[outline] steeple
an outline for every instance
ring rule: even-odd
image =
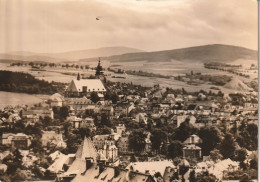
[[[102,69],[102,67],[100,62],[100,58],[99,56],[98,66],[97,64],[96,72],[96,76],[99,76],[103,74]]]
[[[80,80],[80,74],[78,72],[77,79],[78,80]]]

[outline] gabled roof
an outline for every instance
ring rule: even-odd
[[[95,161],[96,159],[98,155],[98,154],[91,140],[90,139],[85,137],[83,141],[78,149],[76,153],[76,158],[79,159],[85,160],[85,158],[93,158]]]
[[[130,163],[127,167],[127,169],[133,169],[133,171],[137,171],[142,173],[146,173],[144,172],[149,171],[150,174],[153,175],[158,172],[163,176],[166,168],[168,167],[175,168],[175,167],[172,161],[170,161],[164,160],[166,161],[162,161],[144,162],[138,162]]]
[[[68,91],[72,91],[74,92],[76,91],[81,92],[83,91],[83,87],[87,87],[87,92],[91,92],[96,91],[94,92],[102,91],[106,91],[106,90],[103,84],[100,79],[79,79],[81,80],[73,79],[71,83],[68,88]]]
[[[187,145],[182,149],[185,150],[201,150],[201,148],[195,145],[191,144],[192,145]]]

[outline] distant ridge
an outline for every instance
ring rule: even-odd
[[[115,56],[110,56],[105,59],[114,62],[140,61],[157,62],[167,62],[172,60],[187,61],[193,61],[205,63],[206,62],[222,62],[224,63],[231,62],[238,59],[246,59],[257,60],[257,51],[237,46],[218,44],[211,44],[213,45],[208,45],[192,47],[178,49],[161,51],[149,52],[129,53]]]
[[[128,53],[143,52],[145,51],[133,48],[125,47],[121,47],[117,46],[119,47],[104,47],[96,49],[92,49],[73,51],[60,53],[48,54],[48,56],[62,58],[72,60],[78,60],[84,58],[91,58],[102,57],[106,57],[115,55],[119,55]]]
[[[208,62],[214,62],[229,63],[239,59],[252,60],[257,60],[257,51],[237,46],[230,45],[216,44],[207,45],[192,47],[178,49],[157,51],[151,52],[145,52],[141,50],[133,48],[125,47],[105,47],[97,49],[91,49],[65,52],[61,53],[44,53],[22,52],[21,51],[15,52],[11,52],[7,54],[0,54],[0,59],[13,60],[29,61],[52,62],[72,62],[79,61],[84,63],[90,61],[97,60],[97,57],[102,57],[102,60],[107,60],[113,62],[133,62],[137,61],[160,62],[168,62],[174,60],[185,62],[199,62],[203,63]]]
[[[119,55],[127,53],[139,52],[143,52],[143,50],[135,49],[136,48],[122,47],[118,46],[116,47],[104,47],[96,49],[88,49],[84,50],[72,51],[57,53],[37,53],[26,51],[21,51],[11,52],[4,54],[0,54],[0,59],[16,60],[31,61],[55,62],[60,62],[77,61],[80,59],[87,58],[108,57],[108,56]]]

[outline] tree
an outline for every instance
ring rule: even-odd
[[[18,150],[20,149],[16,149],[13,153],[14,156],[13,163],[15,163],[20,167],[22,167],[22,160],[23,156],[22,156],[20,151]]]
[[[242,149],[238,149],[236,152],[235,160],[239,162],[244,162],[247,156],[247,152],[243,147]]]
[[[217,176],[212,175],[214,174],[210,174],[207,172],[201,172],[203,173],[198,173],[196,179],[197,182],[214,182],[218,181],[216,177]]]
[[[193,169],[190,173],[189,177],[189,181],[192,182],[196,182],[196,178],[195,171]]]
[[[35,138],[33,139],[30,147],[34,152],[34,153],[38,153],[43,152],[42,148],[42,144],[40,138],[36,137],[38,138]]]
[[[230,133],[227,133],[224,138],[225,138],[221,143],[219,149],[220,147],[220,151],[224,158],[226,159],[227,158],[231,158],[232,160],[234,156],[234,152],[236,148],[235,145],[233,137]]]
[[[106,114],[104,113],[102,113],[101,118],[101,124],[102,126],[106,126],[111,127],[112,124],[111,123],[110,117]]]
[[[172,142],[171,143],[168,148],[167,156],[172,159],[174,159],[174,158],[182,156],[182,145],[180,141],[176,140]]]
[[[224,157],[219,153],[221,152],[217,149],[215,149],[210,152],[210,156],[211,160],[213,160],[214,162],[218,162],[217,161],[222,159]]]
[[[159,150],[162,143],[163,142],[165,142],[167,137],[167,133],[160,129],[155,129],[151,132],[151,136],[150,138],[152,145],[152,149],[155,149],[153,150],[157,151]]]
[[[250,168],[252,169],[256,169],[257,171],[258,165],[257,160],[256,159],[252,159],[251,161],[250,159]]]
[[[27,177],[25,173],[26,172],[21,171],[21,170],[19,167],[16,171],[16,172],[12,177],[12,181],[22,181],[26,180],[26,176]]]
[[[69,107],[63,106],[60,108],[60,117],[63,121],[64,120],[68,117],[66,116],[69,116]]]
[[[79,130],[79,134],[80,134],[82,139],[84,139],[85,135],[87,138],[92,137],[93,137],[93,134],[89,128],[80,128]]]
[[[250,182],[250,178],[248,174],[244,173],[239,181],[240,182]]]
[[[112,103],[114,104],[118,103],[116,102],[119,101],[119,96],[115,93],[114,92],[111,96]]]
[[[195,128],[187,122],[183,122],[180,126],[180,127],[176,129],[172,136],[173,141],[174,140],[178,140],[182,142],[185,140],[191,135],[197,132],[197,129]]]
[[[97,93],[96,92],[92,92],[91,95],[91,101],[95,103],[97,103],[100,99]]]
[[[256,124],[252,123],[251,123],[247,125],[247,130],[250,136],[251,142],[252,147],[251,150],[256,150],[258,145],[258,126]]]
[[[22,157],[23,157],[20,152],[19,149],[15,149],[15,152],[14,150],[13,154],[8,155],[5,159],[4,157],[3,163],[7,165],[8,166],[7,170],[7,174],[12,175],[14,175],[16,172],[18,168],[22,168]]]
[[[216,149],[217,144],[221,141],[221,134],[220,130],[215,127],[208,128],[208,127],[206,128],[201,128],[198,134],[198,135],[202,140],[201,149],[202,147],[202,155],[204,155],[206,156],[210,154],[210,150],[211,152],[215,147]]]
[[[51,125],[52,121],[51,117],[47,116],[45,116],[42,120],[42,122],[45,128],[46,127],[47,127]]]
[[[147,135],[145,134],[143,129],[135,129],[137,130],[133,130],[129,136],[129,145],[130,149],[134,150],[136,152],[142,152],[144,150],[146,143],[146,139]]]

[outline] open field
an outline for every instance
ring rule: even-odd
[[[158,63],[152,62],[152,63],[144,61],[138,62],[129,62],[111,63],[105,60],[101,63],[104,68],[108,68],[110,66],[117,69],[129,70],[133,70],[137,71],[141,70],[145,72],[171,76],[184,75],[192,71],[195,73],[201,72],[202,74],[219,75],[227,75],[238,78],[243,81],[248,82],[252,80],[257,76],[257,72],[251,72],[250,78],[246,78],[239,76],[226,72],[217,70],[205,69],[202,63],[197,63],[189,62],[183,63],[179,61],[163,62]],[[187,84],[187,83],[176,80],[172,77],[168,79],[164,78],[145,77],[141,76],[124,74],[119,74],[107,71],[103,71],[107,75],[107,79],[113,81],[125,82],[143,85],[146,86],[152,86],[155,84],[159,84],[163,87],[178,88],[184,88],[189,91],[198,91],[202,89],[209,90],[213,85],[207,83],[198,85],[196,86]],[[0,64],[0,70],[20,71],[29,73],[39,79],[43,79],[50,82],[52,81],[68,83],[75,78],[77,73],[84,74],[84,76],[94,75],[95,71],[90,69],[88,70],[84,70],[73,68],[63,68],[59,67],[55,68],[45,67],[45,71],[31,71],[29,67],[10,67],[9,64]],[[236,90],[226,88],[218,86],[224,93],[228,93],[236,91]],[[97,61],[85,63],[92,67],[96,67]],[[244,62],[240,60],[239,63]]]
[[[0,109],[2,109],[7,106],[24,105],[29,105],[38,103],[43,101],[48,96],[44,95],[35,95],[20,93],[16,93],[0,91]]]

